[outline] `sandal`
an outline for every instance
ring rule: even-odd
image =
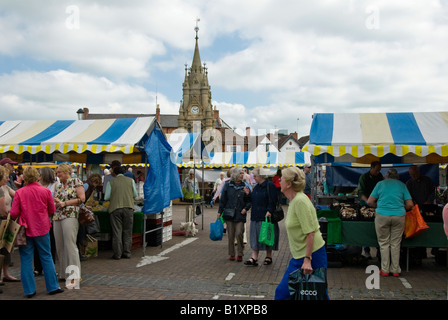
[[[252,258],[251,258],[245,262],[244,263],[245,265],[250,266],[258,266],[257,260],[256,260]]]
[[[272,258],[270,257],[266,257],[264,261],[264,265],[268,265],[272,264]]]
[[[235,257],[234,256],[230,256],[229,260],[234,261],[235,259]]]
[[[237,256],[237,262],[241,262],[243,257],[241,256]]]

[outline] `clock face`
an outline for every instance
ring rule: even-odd
[[[198,114],[199,113],[199,109],[198,106],[194,106],[191,108],[191,112],[194,114]]]

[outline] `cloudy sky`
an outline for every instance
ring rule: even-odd
[[[155,113],[156,98],[164,114],[177,114],[182,93],[185,64],[192,64],[196,21],[199,17],[199,45],[202,62],[207,64],[212,92],[212,102],[220,111],[221,117],[232,126],[243,129],[248,126],[256,130],[284,129],[304,135],[309,133],[312,114],[319,112],[345,112],[446,111],[448,98],[448,0],[379,1],[347,0],[304,1],[300,0],[108,0],[101,1],[79,0],[11,1],[0,0],[0,120],[59,119],[75,119],[78,107],[88,107],[92,113]]]

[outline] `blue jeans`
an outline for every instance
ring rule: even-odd
[[[49,232],[46,235],[35,237],[26,236],[27,244],[19,248],[21,263],[21,281],[25,295],[29,295],[36,292],[36,285],[33,267],[34,248],[37,248],[41,262],[45,279],[46,289],[49,292],[53,291],[59,288],[56,271],[52,257]]]
[[[281,281],[277,287],[275,293],[275,300],[289,300],[290,296],[288,284],[288,278],[290,273],[302,267],[304,259],[305,258],[297,259],[292,258],[290,261],[288,266]],[[321,268],[322,267],[327,268],[327,255],[326,251],[325,246],[321,246],[323,247],[319,249],[312,254],[312,258],[311,265],[313,269]]]

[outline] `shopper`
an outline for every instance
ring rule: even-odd
[[[252,208],[251,206],[250,239],[250,243],[252,251],[251,258],[245,262],[245,265],[252,266],[258,266],[258,261],[259,251],[266,251],[266,256],[264,261],[264,265],[270,265],[272,262],[272,250],[278,250],[279,230],[278,223],[274,222],[275,241],[273,246],[268,246],[258,241],[262,224],[267,218],[270,219],[276,207],[277,197],[277,191],[274,183],[267,179],[267,175],[262,172],[262,168],[258,167],[253,170],[254,178],[257,184],[255,186],[251,194],[251,200]]]
[[[56,171],[59,182],[55,191],[55,197],[56,211],[54,215],[54,232],[57,254],[60,266],[59,275],[62,280],[66,280],[66,287],[70,289],[79,288],[81,279],[81,267],[78,247],[77,246],[77,237],[79,226],[78,218],[80,205],[85,202],[85,193],[82,181],[80,179],[71,177],[72,171],[71,165],[67,163],[60,164]],[[71,278],[66,278],[67,274]]]
[[[282,170],[281,187],[282,192],[290,202],[285,221],[285,225],[292,257],[281,281],[276,289],[275,296],[275,300],[285,300],[290,298],[288,286],[288,277],[291,272],[301,268],[305,274],[311,274],[315,268],[327,268],[327,256],[325,248],[325,244],[319,226],[315,209],[307,195],[303,192],[306,184],[304,172],[298,168],[294,167],[290,167]]]
[[[3,166],[0,166],[0,219],[2,220],[7,219],[9,213],[11,208],[12,202],[15,192],[8,184],[9,176],[9,172],[7,168]],[[1,275],[3,270],[3,278],[0,278],[0,284],[3,284],[3,282],[16,282],[20,281],[20,280],[12,276],[9,271],[9,266],[11,262],[11,253],[5,248],[0,248],[0,254],[4,256],[3,266],[0,265],[0,277]]]
[[[375,208],[376,213],[375,218],[375,228],[380,248],[381,260],[381,266],[380,275],[387,277],[391,271],[393,276],[398,277],[401,271],[399,263],[400,255],[400,247],[405,225],[405,218],[406,210],[412,209],[413,205],[412,198],[405,184],[398,180],[399,176],[396,169],[393,168],[388,170],[385,180],[378,182],[367,201],[368,205]]]
[[[244,173],[240,167],[236,167],[232,171],[229,182],[226,182],[223,188],[219,205],[218,214],[219,218],[226,208],[227,209],[233,210],[234,214],[233,218],[226,219],[228,239],[228,253],[230,256],[230,260],[235,260],[235,240],[236,238],[237,254],[237,261],[241,262],[243,257],[244,241],[243,237],[245,226],[247,212],[251,207],[250,191],[243,181]]]
[[[130,258],[131,256],[133,220],[134,210],[134,199],[138,197],[135,182],[134,180],[124,176],[125,171],[125,167],[115,167],[114,172],[116,176],[106,187],[105,200],[110,200],[110,204],[108,210],[110,214],[110,220],[112,231],[112,248],[114,253],[112,258],[117,260],[121,258]]]
[[[33,260],[34,248],[37,247],[44,272],[45,282],[47,291],[51,294],[55,294],[63,292],[58,283],[57,276],[51,252],[49,231],[51,226],[49,218],[55,211],[54,201],[50,191],[38,183],[38,172],[36,168],[32,167],[25,167],[23,175],[25,186],[16,191],[10,213],[13,220],[19,218],[19,224],[26,227],[26,245],[19,248],[21,263],[21,277],[23,289],[27,297],[32,298],[36,293],[36,284],[33,271]]]

